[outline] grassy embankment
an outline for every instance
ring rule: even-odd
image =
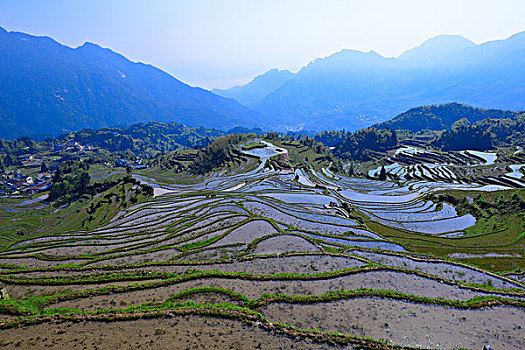
[[[241,148],[244,150],[250,150],[258,148],[263,148],[267,145],[261,142],[257,141],[255,142],[254,142],[242,145]]]
[[[134,204],[146,201],[149,197],[141,186],[130,182],[121,181],[116,185],[103,192],[93,196],[85,194],[73,202],[58,207],[52,204],[39,202],[25,206],[19,206],[28,198],[1,198],[0,203],[0,247],[22,240],[43,235],[48,235],[54,233],[65,233],[77,230],[92,230],[106,223],[120,211],[124,210]],[[46,193],[39,193],[32,197],[37,197]]]
[[[445,191],[437,194],[431,199],[452,202],[457,208],[460,214],[470,213],[476,217],[476,224],[466,229],[463,237],[453,238],[439,237],[435,235],[417,233],[394,228],[375,222],[365,217],[365,222],[368,228],[384,237],[402,245],[409,251],[455,260],[473,265],[490,271],[501,272],[512,270],[521,271],[525,270],[525,215],[525,189],[509,191],[485,192],[481,193],[469,191]]]
[[[287,158],[291,166],[297,168],[304,167],[308,165],[317,168],[327,168],[333,160],[333,156],[329,153],[325,153],[320,149],[315,150],[315,147],[306,146],[297,140],[289,140],[285,141],[269,139],[267,141],[273,144],[277,147],[283,148],[287,150],[288,154]]]

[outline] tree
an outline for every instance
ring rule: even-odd
[[[382,181],[386,180],[386,171],[384,167],[385,166],[382,166],[380,172],[379,176],[379,180],[384,180]]]
[[[62,172],[60,167],[58,168],[57,168],[54,174],[53,178],[53,182],[56,183],[61,181],[62,177]]]
[[[90,177],[87,171],[80,171],[79,175],[78,173],[76,180],[77,178],[76,184],[77,188],[76,189],[78,193],[83,193],[87,186],[89,185],[90,181]]]
[[[40,173],[44,173],[48,171],[49,170],[46,164],[44,163],[46,162],[42,162],[40,170]]]
[[[52,185],[49,195],[49,201],[53,201],[64,196],[67,192],[67,184],[64,182],[59,182]]]
[[[433,147],[440,148],[445,151],[458,150],[466,150],[470,149],[477,150],[487,150],[493,147],[491,138],[489,133],[483,130],[482,128],[474,126],[475,127],[462,127],[452,131],[446,131],[442,133],[440,137],[433,142]]]
[[[353,163],[354,162],[350,163],[350,165],[348,169],[348,175],[350,176],[354,176],[354,167]]]
[[[337,156],[345,159],[349,159],[361,161],[367,161],[371,159],[371,154],[376,151],[384,151],[397,145],[397,134],[395,131],[387,129],[378,129],[373,127],[360,130],[353,133],[334,132],[334,134],[326,133],[319,137],[320,142],[324,140],[329,143],[335,143],[339,138],[340,142],[335,146],[333,153]]]
[[[146,195],[151,196],[155,195],[154,194],[154,188],[148,185],[144,185],[146,186],[143,186],[143,189],[146,194]]]
[[[203,174],[208,172],[215,168],[217,168],[225,166],[227,162],[231,160],[232,154],[234,149],[234,145],[238,144],[239,142],[247,139],[246,135],[242,134],[232,134],[215,139],[208,147],[199,150],[197,155],[190,166],[191,171],[197,174]]]

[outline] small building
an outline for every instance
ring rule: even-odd
[[[44,184],[37,185],[26,188],[26,191],[32,193],[44,191],[52,187],[52,184],[48,183],[44,183]]]

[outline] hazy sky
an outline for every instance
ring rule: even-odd
[[[130,0],[0,0],[0,25],[6,29],[49,36],[66,45],[76,47],[88,40],[123,54],[131,60],[151,63],[189,84],[206,88],[227,87],[248,81],[255,76],[273,67],[289,69],[295,71],[315,58],[329,55],[344,48],[366,51],[373,50],[385,56],[397,56],[404,51],[420,44],[426,39],[441,34],[460,34],[478,43],[496,39],[502,39],[525,29],[525,0],[352,0],[190,0],[184,1]]]

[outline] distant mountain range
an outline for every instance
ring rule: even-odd
[[[257,78],[247,85],[220,92],[223,96],[230,96],[261,113],[263,120],[279,121],[278,129],[296,130],[300,129],[315,130],[340,129],[354,130],[387,120],[414,106],[457,102],[487,108],[525,110],[525,31],[504,40],[493,41],[478,45],[461,36],[451,35],[442,35],[426,41],[420,46],[405,52],[397,58],[386,58],[372,51],[367,53],[350,50],[343,50],[328,57],[317,59],[292,76],[262,98],[261,90],[256,85]],[[243,96],[252,95],[260,96],[257,103],[252,99],[249,103],[234,94],[242,90]]]
[[[114,52],[91,43],[87,43],[75,49],[62,45],[47,37],[38,37],[16,32],[8,32],[0,27],[0,138],[11,138],[23,135],[44,134],[56,134],[88,128],[97,128],[151,121],[170,122],[174,121],[191,126],[203,126],[227,130],[235,126],[254,127],[257,114],[233,100],[221,97],[201,88],[190,87],[166,73],[150,65],[135,63]]]
[[[187,125],[226,130],[236,127],[247,128],[260,127],[277,131],[317,131],[335,129],[355,130],[385,121],[415,106],[456,102],[481,107],[520,111],[525,110],[525,31],[505,40],[493,41],[478,45],[460,36],[437,36],[395,58],[386,58],[374,52],[343,50],[328,57],[316,59],[296,73],[273,69],[242,86],[212,92],[187,85],[168,74],[150,65],[135,63],[112,51],[91,43],[72,49],[46,37],[38,37],[0,29],[0,138],[12,138],[24,135],[57,134],[89,128],[120,126],[149,121],[176,122]]]

